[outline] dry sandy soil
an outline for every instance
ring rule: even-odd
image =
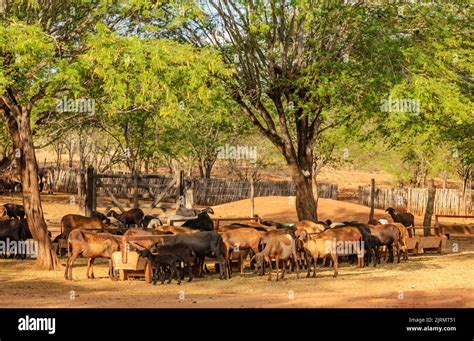
[[[107,276],[106,260],[98,260],[95,269],[97,280],[87,279],[85,273],[85,259],[79,259],[74,270],[74,281],[68,282],[63,279],[63,271],[42,271],[34,269],[34,260],[21,261],[8,259],[0,259],[0,307],[7,307],[474,307],[474,245],[472,237],[458,237],[450,239],[443,255],[429,254],[410,257],[409,261],[398,264],[384,264],[376,268],[370,267],[359,269],[348,264],[343,264],[336,279],[332,277],[332,268],[319,268],[317,278],[305,278],[305,273],[297,280],[295,274],[290,274],[281,282],[269,281],[248,271],[244,275],[236,274],[228,281],[221,281],[214,275],[188,283],[152,286],[139,279],[122,282],[111,282]],[[256,198],[256,212],[264,218],[282,221],[295,221],[294,198],[282,197]],[[331,200],[320,200],[320,219],[367,221],[368,207]],[[69,205],[69,196],[61,195],[44,196],[43,205],[49,227],[58,227],[60,218],[67,213],[78,213],[77,206]],[[248,199],[215,207],[216,216],[246,216],[250,213]],[[0,197],[0,204],[9,201],[20,201],[10,197]],[[376,209],[376,217],[385,217],[385,212]],[[454,252],[453,243],[457,243],[458,251]]]

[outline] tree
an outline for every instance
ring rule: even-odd
[[[474,69],[471,61],[474,57],[472,33],[470,29],[473,20],[468,6],[462,3],[452,3],[436,3],[429,6],[412,5],[403,7],[401,18],[401,25],[412,29],[412,39],[408,40],[409,44],[402,50],[407,62],[407,73],[403,80],[391,89],[390,98],[399,101],[416,101],[419,108],[415,111],[388,111],[376,117],[380,124],[377,130],[381,132],[391,146],[402,151],[406,162],[413,164],[415,184],[424,183],[429,171],[438,171],[441,167],[445,172],[450,168],[459,168],[464,192],[471,176],[470,171],[474,162],[474,121],[472,115],[474,104],[472,100],[473,86],[472,82]]]
[[[200,46],[213,45],[224,57],[226,62],[235,66],[236,71],[233,79],[227,82],[228,87],[241,109],[262,134],[276,146],[287,162],[296,190],[296,211],[299,219],[317,220],[317,209],[313,193],[312,177],[315,145],[324,132],[344,124],[353,124],[355,128],[363,124],[364,118],[373,113],[381,96],[400,75],[399,41],[391,38],[397,31],[397,6],[367,5],[345,5],[337,2],[317,1],[244,1],[212,0],[203,4],[201,16],[195,16],[185,22],[182,32],[182,37]]]
[[[82,82],[81,66],[78,62],[78,57],[88,48],[84,45],[85,37],[94,32],[96,23],[100,21],[110,28],[119,26],[124,30],[142,7],[144,11],[159,11],[161,4],[151,4],[146,1],[122,2],[111,2],[103,0],[89,2],[75,1],[68,2],[44,0],[13,0],[2,4],[2,11],[0,15],[0,63],[2,67],[0,71],[0,114],[5,118],[13,144],[21,177],[23,192],[23,201],[29,226],[33,236],[39,245],[37,264],[40,268],[53,269],[57,267],[57,258],[51,249],[51,244],[43,214],[38,187],[38,170],[34,148],[33,135],[52,118],[62,114],[54,109],[56,100],[67,94],[74,96],[80,94],[87,82]]]

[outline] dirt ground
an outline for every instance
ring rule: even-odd
[[[474,307],[474,239],[470,237],[454,237],[449,240],[443,255],[427,254],[410,257],[409,261],[359,269],[348,264],[342,264],[337,278],[332,278],[332,268],[319,268],[317,278],[305,278],[304,272],[299,280],[294,273],[290,274],[281,282],[271,281],[247,271],[244,275],[236,274],[229,280],[219,280],[216,275],[196,279],[191,283],[155,285],[146,284],[141,278],[122,282],[112,282],[107,276],[107,262],[99,259],[95,267],[96,280],[87,279],[85,272],[85,259],[79,259],[73,273],[74,281],[68,282],[63,279],[63,269],[56,271],[42,271],[34,269],[34,260],[0,259],[0,306],[5,307]],[[322,199],[319,207],[320,219],[366,221],[369,208],[351,203]],[[293,197],[256,198],[256,213],[265,218],[284,222],[296,220]],[[69,196],[56,194],[43,197],[43,206],[48,227],[58,228],[60,219],[66,213],[78,213],[77,206],[69,204]],[[250,201],[244,200],[215,207],[216,216],[236,217],[249,215]],[[16,201],[20,198],[0,197],[0,203]],[[376,217],[387,217],[384,211],[376,210]],[[421,217],[417,217],[417,224],[421,222]],[[66,261],[62,258],[61,265]]]

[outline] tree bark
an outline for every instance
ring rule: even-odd
[[[21,106],[15,106],[15,111],[7,115],[9,131],[14,143],[15,148],[19,149],[20,153],[17,161],[21,177],[23,202],[24,206],[28,225],[34,239],[38,244],[36,265],[40,268],[50,270],[58,268],[58,260],[56,255],[52,250],[51,241],[49,237],[41,203],[38,185],[38,169],[32,137],[30,122],[30,108]]]
[[[318,218],[318,215],[317,210],[319,198],[318,189],[318,185],[316,175],[313,175],[312,187],[312,191],[315,204],[315,219],[317,222]]]
[[[312,184],[311,177],[305,176],[299,168],[295,165],[290,165],[290,172],[292,179],[295,183],[296,201],[296,209],[298,220],[306,220],[317,221],[316,204],[315,199],[313,195],[312,188]]]
[[[434,209],[434,205],[436,190],[434,186],[434,181],[433,179],[429,182],[428,193],[428,197],[427,204],[425,212],[423,224],[424,230],[424,236],[429,236],[431,233],[431,221]]]

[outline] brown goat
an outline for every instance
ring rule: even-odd
[[[120,214],[116,213],[113,209],[107,213],[107,217],[113,216],[114,218],[122,223],[127,227],[130,227],[130,225],[135,225],[139,226],[140,223],[144,217],[144,212],[140,209],[131,209],[127,211]]]
[[[399,212],[395,213],[395,209],[391,207],[390,207],[386,209],[386,212],[388,212],[392,218],[394,222],[403,224],[406,227],[414,227],[414,215],[410,213],[406,212]]]
[[[353,227],[342,227],[340,228],[327,230],[317,235],[311,236],[306,231],[302,232],[300,239],[303,240],[305,249],[313,259],[313,278],[316,274],[316,266],[317,260],[321,258],[324,259],[328,256],[330,256],[332,260],[334,269],[334,277],[337,277],[338,273],[338,257],[345,255],[356,254],[358,259],[358,267],[364,267],[364,248],[362,244],[363,236],[357,228]],[[307,277],[310,276],[310,264],[308,264],[308,270]]]
[[[103,233],[87,232],[82,229],[75,229],[69,233],[67,242],[69,255],[69,248],[72,247],[72,254],[67,258],[65,272],[64,276],[66,280],[72,280],[72,271],[73,265],[77,257],[82,254],[83,256],[88,258],[88,264],[86,273],[88,278],[94,278],[93,267],[94,260],[97,258],[109,258],[109,277],[114,280],[115,278],[113,271],[112,259],[111,258],[113,253],[120,250],[120,242],[117,237],[109,233]]]
[[[187,234],[191,234],[199,232],[199,230],[197,230],[189,228],[177,226],[162,225],[164,226],[155,226],[155,230],[158,231],[165,232],[169,232],[176,235],[177,234],[182,234],[180,233]]]
[[[162,235],[166,233],[161,231],[155,230],[145,230],[138,228],[131,228],[125,232],[123,236],[126,237],[140,236],[148,237],[146,236]],[[143,240],[134,241],[130,241],[129,243],[133,248],[142,249],[149,249],[154,245],[160,241],[156,240],[143,239]]]
[[[98,230],[106,228],[105,224],[103,222],[100,218],[96,217],[88,217],[80,215],[74,214],[68,214],[63,216],[61,220],[61,224],[62,234],[63,238],[66,240],[71,230],[82,228],[80,229],[93,230]]]
[[[295,233],[297,237],[298,237],[303,230],[310,234],[315,234],[323,232],[327,228],[324,224],[318,223],[313,222],[308,220],[303,220],[295,223]]]
[[[282,235],[278,235],[268,240],[266,245],[263,251],[256,253],[255,259],[256,257],[257,268],[261,268],[263,274],[264,262],[265,261],[269,263],[269,276],[268,280],[271,280],[272,272],[272,259],[275,259],[276,267],[277,281],[279,281],[279,261],[283,259],[283,272],[281,278],[283,280],[286,270],[286,261],[290,259],[291,256],[293,256],[296,266],[297,279],[299,276],[299,267],[296,261],[296,250],[295,241],[290,234],[284,234]]]
[[[393,248],[393,255],[396,252],[398,258],[397,262],[400,263],[400,254],[399,245],[401,241],[402,234],[400,231],[399,227],[392,224],[383,224],[378,225],[367,225],[371,232],[371,234],[378,238],[381,244],[382,245],[386,245],[390,252]]]
[[[261,233],[251,228],[242,228],[238,229],[229,230],[224,232],[218,232],[221,236],[226,247],[227,254],[226,259],[229,260],[231,259],[231,255],[233,251],[239,252],[239,269],[241,274],[243,274],[243,254],[240,250],[247,250],[251,249],[255,254],[259,252],[258,248],[260,244],[261,238]],[[231,273],[231,265],[229,268],[230,275]]]
[[[399,248],[404,254],[403,260],[407,261],[408,259],[408,243],[409,233],[407,227],[400,223],[392,223],[392,225],[396,226],[399,230],[400,231]]]

